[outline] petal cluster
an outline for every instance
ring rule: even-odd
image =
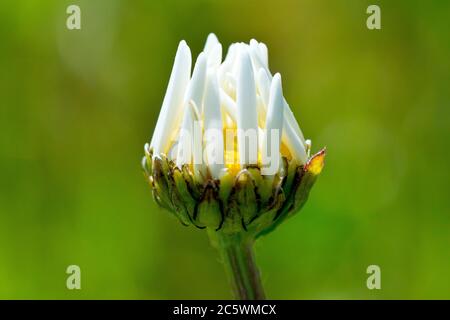
[[[273,175],[283,168],[281,164],[283,158],[304,166],[308,161],[310,141],[305,139],[297,122],[283,94],[280,74],[271,75],[268,63],[268,51],[265,44],[252,40],[248,43],[234,43],[229,47],[226,57],[222,60],[222,46],[214,34],[209,34],[204,49],[198,56],[192,69],[192,59],[191,52],[185,41],[180,42],[176,55],[168,86],[150,145],[145,148],[151,150],[153,155],[164,155],[180,169],[185,165],[189,165],[197,177],[218,179],[226,173],[239,171],[250,166],[260,167],[263,175]]]

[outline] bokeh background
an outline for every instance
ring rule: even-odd
[[[293,1],[175,0],[166,1],[72,0],[1,0],[0,11],[0,298],[43,299],[105,298],[144,299],[199,299],[232,298],[221,266],[203,231],[184,227],[154,204],[140,168],[144,142],[149,142],[166,88],[178,42],[185,38],[195,56],[201,51],[208,32],[215,32],[226,49],[230,43],[256,38],[268,44],[271,70],[282,74],[285,94],[306,136],[312,139],[315,152],[325,145],[328,149],[326,166],[302,212],[256,245],[257,255],[268,297],[278,299],[365,299],[450,298],[450,202],[449,197],[450,41],[449,37],[450,1],[316,1]],[[72,263],[81,266],[82,290],[67,291],[65,269]],[[373,263],[382,267],[382,290],[366,289],[366,268]],[[367,5],[376,4],[381,6],[382,30],[372,31],[366,29]],[[78,4],[82,12],[82,30],[66,30],[67,5]]]

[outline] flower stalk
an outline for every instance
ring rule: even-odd
[[[253,249],[254,241],[253,237],[245,233],[226,234],[226,233],[209,230],[208,234],[210,238],[211,243],[219,252],[221,261],[224,267],[229,282],[232,288],[235,299],[244,300],[261,300],[265,299],[265,295],[259,271],[256,262]]]

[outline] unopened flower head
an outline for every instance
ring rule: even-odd
[[[193,224],[200,228],[207,227],[233,232],[244,230],[259,234],[271,229],[305,202],[310,189],[323,166],[324,150],[310,158],[311,140],[306,140],[283,94],[280,73],[271,74],[268,63],[268,51],[266,45],[253,40],[248,43],[234,43],[229,47],[226,57],[222,60],[222,47],[215,35],[210,34],[191,71],[192,61],[191,52],[185,41],[180,42],[167,89],[151,142],[145,145],[144,171],[152,187],[154,198],[162,206],[174,212],[184,225]]]

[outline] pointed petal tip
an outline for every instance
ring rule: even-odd
[[[168,84],[162,105],[151,141],[150,145],[154,150],[155,153],[164,153],[168,151],[170,140],[177,126],[181,120],[181,116],[182,104],[186,89],[188,85],[190,77],[192,62],[191,52],[185,40],[181,40],[178,46]]]
[[[280,73],[276,73],[274,76],[272,81],[274,82],[276,86],[281,88],[282,86],[281,80],[281,76]]]
[[[258,45],[259,51],[261,55],[261,57],[266,67],[268,67],[268,49],[266,45],[264,43],[260,42]]]
[[[185,40],[181,40],[178,46],[175,58],[175,60],[182,59],[183,62],[189,64],[189,69],[190,69],[192,61],[191,51]]]
[[[185,40],[181,40],[179,43],[178,47],[178,51],[184,50],[188,50],[190,53],[190,49],[186,41]]]
[[[262,52],[264,54],[268,52],[268,49],[266,44],[262,42],[261,41],[258,45],[258,46]]]
[[[278,73],[276,74],[275,74],[272,80],[270,91],[270,95],[273,96],[274,102],[276,104],[277,108],[281,110],[284,106],[284,101],[282,87],[281,79],[281,75]]]
[[[207,37],[204,48],[204,52],[209,53],[215,46],[219,41],[217,37],[214,33],[210,33]]]
[[[211,32],[212,33],[209,33],[207,37],[207,42],[208,40],[212,41],[216,40],[214,41],[219,42],[218,39],[218,38],[215,33]]]
[[[198,56],[197,58],[197,62],[201,61],[206,60],[206,56],[205,52],[201,52]]]
[[[241,50],[239,59],[240,59],[239,67],[237,77],[237,102],[239,102],[239,97],[244,98],[244,100],[251,99],[244,103],[245,109],[249,109],[248,103],[255,104],[256,109],[256,100],[255,81],[251,59],[249,51],[245,48],[246,49]]]

